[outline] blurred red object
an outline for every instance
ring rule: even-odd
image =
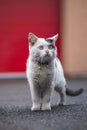
[[[29,32],[33,32],[34,33],[39,37],[47,37],[55,35],[57,33],[59,33],[59,7],[60,5],[59,0],[18,0],[13,1],[11,0],[0,0],[0,72],[24,72],[26,67],[26,60],[28,56],[28,42],[27,37]],[[57,45],[59,46],[59,41],[58,39]]]

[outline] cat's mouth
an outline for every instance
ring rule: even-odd
[[[45,55],[45,56],[40,58],[39,63],[42,64],[46,64],[46,65],[50,63],[51,61],[51,59],[49,55]]]
[[[41,56],[39,56],[35,57],[37,63],[45,65],[45,64],[48,65],[52,60],[51,56],[48,54],[47,55]]]

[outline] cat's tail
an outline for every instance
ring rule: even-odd
[[[71,96],[76,96],[80,95],[83,91],[83,89],[81,88],[75,91],[72,90],[68,88],[66,88],[66,95]]]

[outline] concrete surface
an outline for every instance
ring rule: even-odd
[[[52,98],[52,110],[50,111],[43,111],[45,112],[40,111],[36,112],[32,112],[30,111],[31,103],[31,99],[30,92],[27,81],[26,79],[0,79],[0,130],[45,130],[87,130],[87,79],[77,79],[67,80],[68,86],[69,87],[75,90],[79,88],[84,88],[84,93],[77,97],[68,97],[67,95],[67,105],[65,106],[57,106],[56,104],[58,100],[59,96],[56,92],[53,93]]]

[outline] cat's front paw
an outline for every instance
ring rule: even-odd
[[[40,104],[35,104],[31,107],[31,111],[35,111],[40,110]]]
[[[46,103],[42,104],[41,110],[51,110],[51,108],[50,103]]]

